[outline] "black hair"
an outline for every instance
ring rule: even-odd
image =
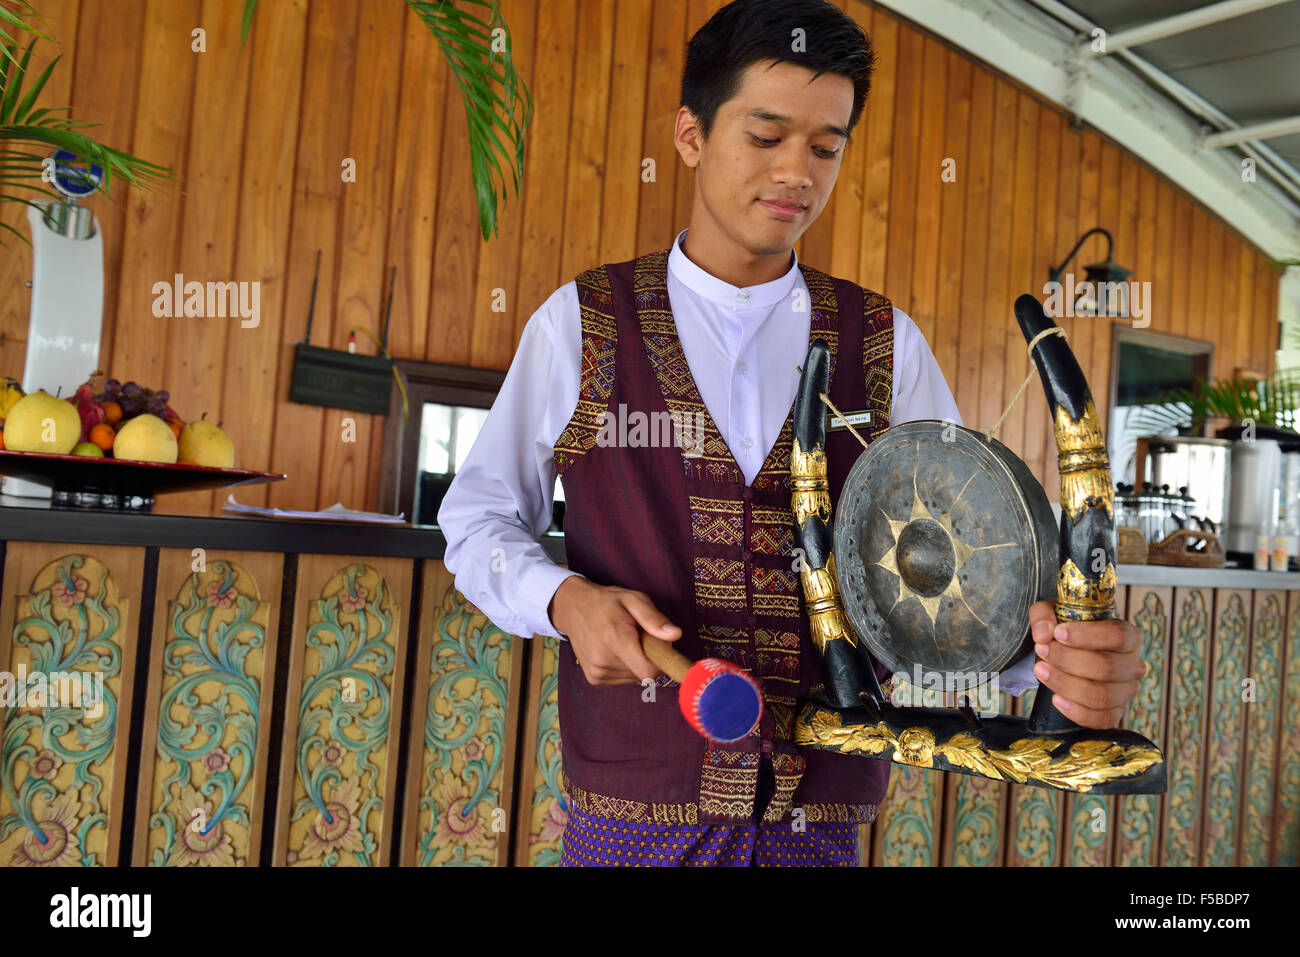
[[[861,117],[876,61],[869,37],[853,19],[827,0],[735,0],[717,11],[688,42],[680,102],[695,114],[702,134],[707,139],[719,107],[738,93],[742,72],[755,61],[770,60],[795,63],[812,71],[816,77],[828,73],[846,76],[853,81],[855,91],[853,109],[847,128],[851,131]]]

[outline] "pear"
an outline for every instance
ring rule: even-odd
[[[232,468],[234,464],[234,453],[233,444],[227,435],[219,426],[201,419],[190,422],[182,429],[179,441],[179,457],[200,466],[218,468]]]
[[[173,464],[178,460],[178,447],[176,438],[169,426],[156,416],[147,413],[138,415],[126,422],[117,433],[113,445],[113,457],[117,459]]]
[[[39,390],[23,397],[13,404],[5,421],[5,447],[12,451],[69,454],[81,438],[82,423],[76,407],[66,401]]]

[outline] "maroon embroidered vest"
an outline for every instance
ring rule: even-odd
[[[667,251],[589,270],[577,277],[582,326],[581,381],[577,409],[553,450],[566,499],[565,534],[569,566],[595,583],[641,591],[684,632],[675,647],[692,659],[713,656],[734,660],[760,680],[767,708],[760,726],[739,742],[712,746],[685,723],[677,704],[677,683],[662,676],[653,688],[589,685],[566,642],[559,651],[558,701],[565,786],[573,805],[605,817],[653,823],[754,823],[761,761],[770,758],[774,788],[761,819],[780,822],[800,807],[804,820],[871,821],[886,790],[889,764],[796,746],[791,742],[796,705],[822,685],[821,665],[812,646],[796,568],[788,481],[793,408],[757,477],[748,485],[702,401],[683,351],[667,295]],[[887,427],[892,393],[892,307],[886,298],[801,265],[811,301],[810,338],[821,337],[831,346],[831,400],[842,410],[872,409],[869,439]],[[861,448],[849,432],[834,432],[826,444],[833,504]],[[619,442],[610,424],[622,423]],[[791,372],[804,359],[791,355]]]

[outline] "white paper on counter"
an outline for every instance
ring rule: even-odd
[[[222,509],[236,512],[262,515],[272,517],[364,522],[383,524],[405,524],[404,513],[396,515],[347,509],[339,503],[319,511],[271,508],[239,504],[231,493]]]

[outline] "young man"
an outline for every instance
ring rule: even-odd
[[[929,348],[911,320],[882,296],[798,264],[792,247],[826,205],[866,98],[874,59],[868,39],[854,22],[826,0],[737,0],[717,12],[688,45],[674,144],[696,179],[690,223],[669,251],[590,270],[554,293],[530,319],[500,395],[438,514],[457,587],[506,632],[560,636],[559,709],[568,815],[562,859],[565,864],[856,864],[858,824],[873,819],[888,780],[888,763],[797,747],[791,742],[794,707],[822,685],[794,565],[788,474],[797,369],[813,337],[832,343],[832,396],[843,409],[872,409],[871,438],[890,425],[920,419],[959,419],[958,409]],[[1118,724],[1143,672],[1135,629],[1121,622],[1070,623],[1066,645],[1048,602],[1030,614],[1036,647],[1051,666],[1044,679],[1067,716],[1096,728]],[[751,671],[764,688],[765,719],[749,738],[715,748],[685,725],[674,689],[642,652],[638,628],[671,642],[688,657],[725,656]],[[549,525],[556,474],[565,486],[567,570],[548,560],[536,539]],[[859,450],[847,433],[834,433],[827,445],[833,502]]]

